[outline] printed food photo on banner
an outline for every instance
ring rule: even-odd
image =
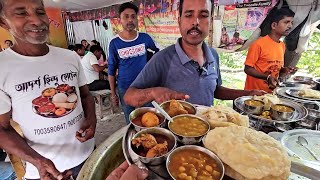
[[[161,2],[163,1],[159,0],[145,0],[144,10],[144,14],[146,15],[155,13],[159,13],[161,9]]]
[[[45,117],[52,118],[56,118],[64,116],[72,112],[75,108],[77,104],[78,97],[74,86],[70,86],[67,84],[60,84],[59,86],[47,88],[43,90],[41,95],[33,100],[32,103],[32,107],[34,112],[39,115]]]

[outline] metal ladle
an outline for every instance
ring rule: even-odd
[[[155,108],[156,109],[164,116],[165,116],[166,119],[169,119],[167,120],[171,122],[174,120],[167,114],[168,113],[164,111],[157,102],[153,101],[151,102],[152,104]]]
[[[297,143],[307,149],[310,154],[318,161],[319,161],[319,157],[318,159],[317,157],[313,151],[311,151],[311,150],[308,146],[308,141],[302,136],[298,136],[298,140]]]

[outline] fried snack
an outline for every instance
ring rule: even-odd
[[[170,103],[168,112],[167,112],[170,116],[171,117],[172,117],[183,114],[188,114],[188,112],[183,106],[183,105],[176,100],[171,100]]]
[[[164,143],[158,144],[154,146],[150,149],[148,151],[146,155],[147,159],[148,158],[158,157],[163,155],[167,153],[168,151],[168,144],[166,140]]]
[[[220,127],[210,131],[207,135],[204,142],[205,147],[216,153],[219,158],[230,168],[226,168],[226,174],[237,179],[255,180],[257,179],[261,180],[274,179],[285,180],[289,177],[291,163],[287,153],[280,143],[263,132],[259,132],[249,128],[241,126],[231,126],[229,127]]]
[[[135,145],[137,148],[142,145],[144,148],[149,149],[155,146],[156,144],[157,146],[157,142],[154,136],[150,134],[142,134],[141,136],[136,138],[132,140],[132,145]]]
[[[42,92],[42,95],[45,97],[51,97],[56,94],[56,92],[55,88],[48,88],[46,89]]]
[[[301,90],[298,92],[299,96],[307,98],[315,98],[320,99],[320,91],[318,91],[310,89],[303,89],[305,90]]]
[[[232,109],[232,108],[220,105],[216,105],[218,106],[213,106],[209,108],[200,114],[201,117],[209,122],[211,128],[220,127],[234,126],[235,125],[249,127],[249,120],[248,116],[240,115],[239,113]]]
[[[253,96],[254,101],[255,100],[259,100],[264,102],[264,110],[266,111],[270,110],[271,106],[275,104],[279,104],[281,103],[279,98],[275,95],[269,94],[264,94],[266,95],[258,96]]]
[[[59,109],[55,110],[55,115],[60,116],[62,116],[65,112],[66,114],[66,109],[64,108],[57,108]]]
[[[141,119],[141,122],[144,127],[153,127],[159,125],[159,119],[157,115],[151,112],[148,112],[144,114],[143,115]]]

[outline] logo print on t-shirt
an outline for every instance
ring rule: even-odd
[[[61,84],[56,87],[53,87],[47,88],[43,90],[41,95],[32,101],[32,108],[35,113],[41,116],[51,118],[58,118],[66,115],[72,112],[75,108],[77,104],[78,97],[74,86],[70,86],[67,84]]]
[[[125,59],[126,59],[130,58],[144,55],[146,53],[145,44],[143,43],[144,44],[140,44],[135,46],[119,49],[118,48],[118,53],[120,57],[120,58]]]

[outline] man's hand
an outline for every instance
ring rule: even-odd
[[[94,137],[96,126],[97,120],[95,119],[96,120],[91,120],[85,119],[82,126],[80,130],[76,132],[76,137],[80,142],[84,142]]]
[[[265,94],[267,94],[267,92],[262,90],[251,90],[248,95],[248,96],[252,96],[256,95],[257,96],[261,96]]]
[[[287,75],[291,75],[296,73],[298,69],[297,67],[282,67],[280,71],[281,74]]]
[[[48,159],[44,158],[42,158],[37,165],[37,168],[39,172],[40,178],[42,180],[46,180],[59,179],[57,180],[68,179],[72,174],[73,173],[69,170],[62,173],[58,171],[53,163],[53,162]]]
[[[135,165],[130,165],[130,167],[126,161],[125,161],[106,178],[106,180],[143,180],[147,178],[148,174],[147,170],[144,170],[140,169]]]
[[[116,93],[111,93],[110,99],[112,104],[114,107],[119,105],[119,98]]]
[[[152,90],[152,95],[157,103],[161,103],[170,100],[175,99],[180,100],[189,99],[190,97],[190,96],[183,93],[177,92],[167,88],[161,87],[157,87]]]
[[[269,89],[273,90],[274,89],[276,88],[279,82],[278,79],[274,78],[273,76],[269,76],[267,83],[268,82]]]

